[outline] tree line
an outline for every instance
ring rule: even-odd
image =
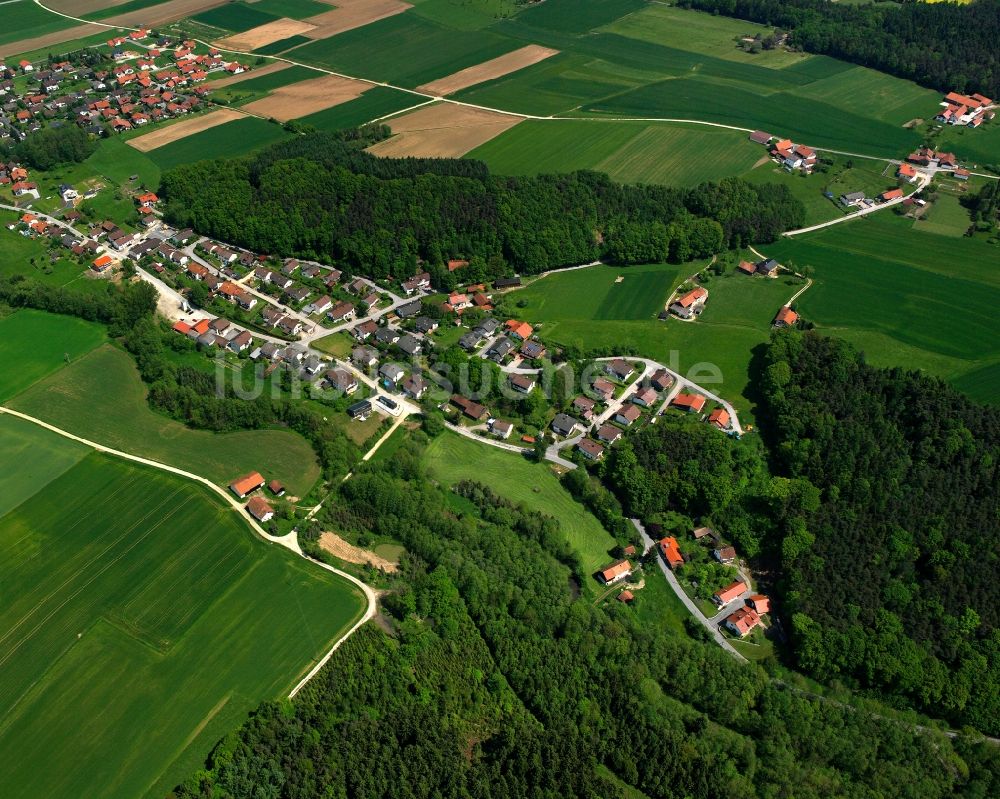
[[[994,99],[1000,96],[1000,67],[997,60],[997,43],[1000,39],[1000,0],[977,0],[968,4],[911,2],[901,4],[885,3],[850,4],[829,2],[825,0],[680,0],[679,6],[747,20],[790,30],[790,43],[808,52],[826,55],[879,70],[941,91],[980,92]]]
[[[627,263],[698,258],[747,243],[772,241],[785,230],[802,225],[805,207],[783,185],[758,186],[733,178],[689,189],[617,184],[603,174],[588,172],[530,177],[492,176],[481,162],[456,159],[378,159],[363,150],[384,135],[382,128],[368,128],[348,133],[313,132],[279,144],[244,159],[207,161],[178,167],[164,174],[160,191],[167,221],[262,253],[317,258],[341,264],[353,272],[375,278],[410,276],[419,264],[439,265],[451,258],[480,259],[495,276],[515,271],[528,274],[602,258]]]
[[[418,431],[388,461],[362,464],[324,508],[322,522],[349,536],[362,532],[401,539],[408,551],[382,600],[383,625],[367,625],[344,644],[293,703],[264,703],[248,721],[217,744],[206,765],[173,792],[178,799],[269,797],[274,799],[455,797],[624,799],[636,795],[698,799],[721,796],[872,797],[980,797],[1000,790],[1000,762],[996,749],[964,736],[953,741],[834,703],[821,702],[772,682],[759,666],[739,664],[722,651],[639,619],[644,591],[636,591],[636,609],[577,595],[579,567],[557,520],[502,498],[480,483],[464,482],[450,492],[427,478],[421,459],[426,440]]]

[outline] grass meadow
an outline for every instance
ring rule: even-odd
[[[204,487],[162,472],[95,453],[81,458],[78,447],[42,430],[48,441],[36,442],[34,483],[21,492],[31,496],[0,518],[0,570],[6,598],[0,611],[3,680],[0,684],[0,748],[6,753],[0,792],[10,799],[162,796],[201,765],[213,745],[262,700],[282,697],[363,610],[363,600],[353,587],[284,550],[259,541],[235,512],[222,506]],[[11,428],[31,424],[0,419],[2,473],[11,472],[19,443],[44,436]]]
[[[286,131],[278,124],[254,117],[247,117],[210,128],[149,151],[146,155],[162,171],[184,164],[224,157],[236,157],[248,154],[292,135]]]
[[[762,148],[748,141],[744,133],[722,130],[698,129],[693,126],[603,121],[543,121],[527,120],[469,153],[467,157],[484,160],[496,174],[531,174],[593,169],[608,173],[613,179],[626,183],[657,183],[669,185],[690,186],[750,170],[764,153]]]
[[[579,554],[585,573],[589,574],[611,561],[609,552],[617,543],[591,513],[573,499],[547,465],[531,462],[519,455],[472,441],[447,431],[434,439],[427,448],[424,458],[430,476],[444,485],[452,485],[464,479],[474,479],[487,485],[498,494],[512,501],[523,503],[533,510],[555,517],[571,545]],[[475,464],[475,470],[470,470],[469,464]]]
[[[191,429],[152,410],[146,402],[146,390],[129,355],[108,344],[99,348],[22,392],[9,403],[12,407],[100,444],[190,470],[222,485],[252,470],[260,471],[267,479],[277,478],[286,484],[290,494],[305,496],[320,475],[314,451],[305,439],[291,431],[275,429],[244,431],[219,434]],[[36,362],[31,354],[23,356],[29,367]],[[53,372],[60,364],[56,362],[48,372]],[[61,364],[62,349],[56,348]]]
[[[101,344],[107,338],[103,326],[72,317],[53,315],[29,309],[23,309],[0,319],[0,361],[4,366],[4,377],[0,384],[0,401],[7,401],[36,382],[66,366],[67,362],[74,362]]]

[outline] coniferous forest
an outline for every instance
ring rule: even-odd
[[[816,0],[681,0],[678,5],[774,26],[790,32],[791,43],[810,53],[826,55],[879,70],[943,91],[980,92],[992,98],[1000,97],[1000,74],[996,70],[996,56],[1000,33],[1000,0],[977,0],[969,4],[916,2],[851,4]]]
[[[591,262],[601,256],[619,263],[682,261],[709,256],[729,246],[774,240],[782,231],[803,225],[805,207],[782,185],[755,185],[733,178],[691,189],[616,184],[603,174],[589,172],[533,177],[493,177],[481,162],[450,159],[379,159],[362,149],[388,132],[384,127],[344,133],[311,133],[277,145],[247,159],[209,161],[179,167],[163,175],[160,195],[166,199],[165,215],[170,222],[262,253],[330,259],[362,275],[377,278],[412,275],[420,259],[434,266],[446,259],[480,257],[495,264],[495,270],[532,274],[562,266]]]

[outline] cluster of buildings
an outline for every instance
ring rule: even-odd
[[[995,115],[993,109],[994,101],[978,92],[968,96],[955,92],[948,92],[940,104],[942,110],[936,115],[935,119],[946,124],[965,126],[977,128],[985,121],[992,119]]]
[[[798,144],[789,139],[780,139],[762,130],[756,130],[749,135],[749,139],[755,143],[765,146],[773,160],[789,171],[799,170],[809,172],[815,165],[818,159],[816,150],[803,144]]]
[[[97,137],[113,132],[121,133],[146,125],[185,115],[200,109],[209,90],[204,84],[212,73],[223,72],[238,74],[246,69],[244,65],[226,59],[215,49],[198,54],[194,41],[176,42],[164,36],[153,41],[148,31],[137,31],[107,41],[110,52],[106,63],[94,66],[76,60],[56,62],[40,68],[24,60],[17,65],[0,62],[0,139],[20,140],[44,127],[75,124]],[[14,80],[20,75],[29,75],[26,88],[18,89],[25,83]]]
[[[952,153],[936,151],[928,147],[922,147],[908,155],[906,160],[908,164],[926,168],[935,167],[939,170],[951,171],[952,175],[959,180],[967,180],[970,174],[968,170],[959,166],[956,156]]]
[[[708,291],[703,287],[699,286],[687,292],[673,301],[669,306],[669,311],[680,319],[691,320],[700,315],[706,305],[708,297]]]
[[[257,521],[262,524],[271,520],[274,516],[274,509],[264,496],[262,490],[265,485],[265,478],[258,472],[253,472],[238,478],[228,485],[230,490],[239,500],[247,500],[245,507],[246,512]],[[267,485],[267,489],[274,497],[282,497],[285,493],[285,488],[278,480],[271,480]]]

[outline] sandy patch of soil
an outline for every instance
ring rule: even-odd
[[[290,37],[307,33],[313,30],[316,26],[302,21],[282,18],[234,35],[218,40],[214,44],[221,49],[241,51],[250,51]]]
[[[495,79],[530,66],[554,55],[558,54],[559,50],[533,45],[527,46],[488,61],[459,71],[450,75],[417,87],[421,91],[440,96],[451,94],[465,88],[490,80]]]
[[[320,535],[319,543],[321,548],[340,559],[354,564],[370,564],[377,569],[381,569],[388,573],[394,573],[398,570],[398,565],[372,552],[356,547],[332,532],[325,532]]]
[[[330,5],[337,5],[333,10],[309,18],[305,21],[315,26],[315,29],[305,34],[311,39],[323,39],[402,12],[412,7],[410,3],[399,0],[332,0]]]
[[[101,21],[106,24],[133,27],[145,26],[152,27],[197,14],[201,12],[224,4],[228,0],[168,0],[168,2],[119,14]]]
[[[129,140],[126,144],[142,152],[147,152],[202,131],[244,117],[241,113],[232,109],[219,109],[202,115],[193,117]]]
[[[24,39],[0,45],[0,57],[24,53],[49,47],[58,52],[56,45],[66,42],[106,32],[105,28],[91,24],[83,24],[32,38]],[[0,11],[0,19],[2,19],[2,11]]]
[[[461,106],[450,103],[442,103],[424,107],[410,113],[390,119],[387,123],[395,135],[391,138],[370,147],[368,151],[378,156],[393,157],[459,157],[506,131],[521,121],[520,117],[486,110]]]
[[[317,78],[299,82],[278,88],[266,97],[248,104],[242,108],[248,112],[283,121],[308,115],[356,98],[372,86],[368,83],[332,75],[325,75]]]

